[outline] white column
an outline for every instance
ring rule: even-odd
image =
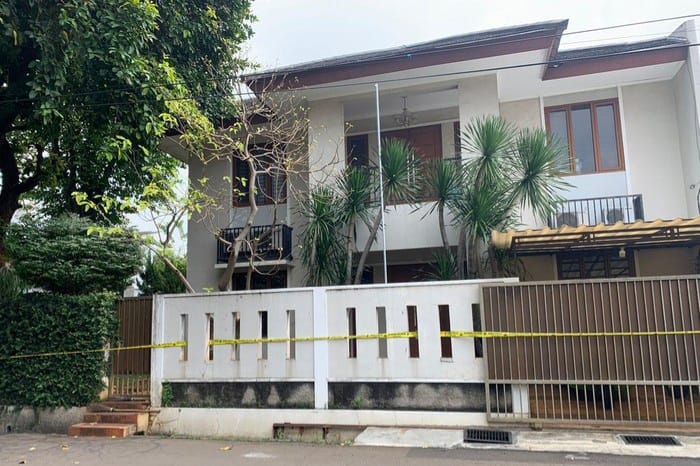
[[[317,409],[326,409],[328,405],[328,399],[329,345],[327,340],[313,341],[314,355],[314,407]],[[312,308],[313,322],[313,337],[324,337],[328,336],[328,326],[327,297],[325,288],[313,288]]]
[[[474,117],[500,114],[499,107],[497,78],[496,74],[468,78],[461,81],[458,86],[459,104],[459,111],[460,129],[463,129],[470,121]]]
[[[311,188],[317,186],[334,182],[333,177],[342,172],[345,166],[344,110],[341,102],[330,100],[309,103],[309,129],[308,133],[309,143],[309,183]]]
[[[151,400],[151,405],[156,408],[161,406],[161,398],[162,384],[164,365],[164,353],[165,349],[151,349],[151,370],[150,379],[151,388],[150,392]],[[165,323],[165,301],[162,295],[153,295],[152,308],[152,344],[164,343]]]

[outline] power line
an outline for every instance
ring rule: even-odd
[[[698,17],[700,13],[662,18],[588,29],[543,36],[539,36],[539,38],[555,38],[563,36],[567,36],[635,26]],[[61,97],[77,97],[122,92],[127,92],[134,93],[141,92],[146,89],[161,88],[170,88],[175,86],[191,84],[191,81],[181,80],[172,83],[164,84],[161,83],[141,86],[137,88],[131,87],[113,88],[62,94]],[[232,75],[223,77],[214,77],[197,81],[200,82],[221,82],[239,79],[246,75]],[[480,43],[476,44],[466,44],[456,47],[449,47],[449,50],[466,50],[474,48],[485,47],[491,45],[490,43]],[[22,103],[37,100],[36,98],[5,98],[0,101],[0,105],[6,103]],[[533,39],[530,37],[521,37],[498,42],[499,45],[516,43]],[[427,51],[410,52],[412,56],[434,53],[428,49]],[[174,98],[173,100],[187,100],[184,98]],[[14,94],[14,96],[21,96],[25,94]],[[625,36],[624,38],[637,37],[635,36]],[[88,105],[103,106],[96,104],[85,104]],[[530,31],[521,34],[532,34]],[[310,86],[303,89],[314,89]],[[598,40],[613,40],[614,38]],[[577,43],[589,42],[591,41],[581,41]],[[253,93],[247,93],[250,95],[256,95]]]

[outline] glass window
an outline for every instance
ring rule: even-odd
[[[612,104],[596,105],[596,113],[599,155],[601,167],[604,170],[617,168],[619,165],[618,140],[617,135],[617,128],[614,108]]]
[[[566,147],[566,152],[562,154],[562,158],[561,162],[562,170],[567,172],[571,171],[570,155],[569,150],[569,140],[567,118],[567,112],[564,110],[559,110],[557,111],[553,111],[549,113],[549,130],[555,143]]]
[[[591,111],[590,106],[572,108],[571,113],[571,124],[572,126],[575,168],[575,173],[590,173],[595,172],[595,158],[592,126]]]
[[[560,144],[568,146],[569,150],[568,154],[569,160],[564,160],[564,172],[579,174],[593,173],[604,171],[619,170],[623,168],[623,159],[620,148],[620,133],[619,114],[617,100],[607,100],[605,101],[588,102],[547,108],[545,109],[547,128],[554,141]]]

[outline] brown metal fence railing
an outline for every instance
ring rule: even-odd
[[[147,395],[150,390],[150,370],[151,354],[150,349],[136,349],[125,351],[115,351],[111,353],[110,395],[114,396],[127,395]],[[125,298],[120,301],[118,309],[119,329],[119,345],[123,347],[146,345],[151,345],[152,297],[141,297],[137,298]]]
[[[489,416],[490,420],[533,421],[616,423],[694,423],[700,421],[700,276],[528,283],[484,286],[482,301],[483,322],[485,332],[516,332],[511,336],[485,339],[489,389],[486,395],[502,399],[489,400]]]

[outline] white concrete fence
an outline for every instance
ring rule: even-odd
[[[162,382],[314,382],[314,408],[327,409],[329,398],[328,384],[334,382],[485,383],[484,359],[476,356],[474,338],[451,338],[441,343],[440,330],[473,331],[473,317],[478,308],[481,284],[518,281],[512,279],[379,285],[160,296],[154,301],[153,344],[186,340],[186,348],[166,348],[154,350],[152,360],[152,404],[160,407]],[[406,338],[386,339],[330,340],[209,346],[209,339],[242,339],[319,337],[404,332],[418,331],[417,345]]]

